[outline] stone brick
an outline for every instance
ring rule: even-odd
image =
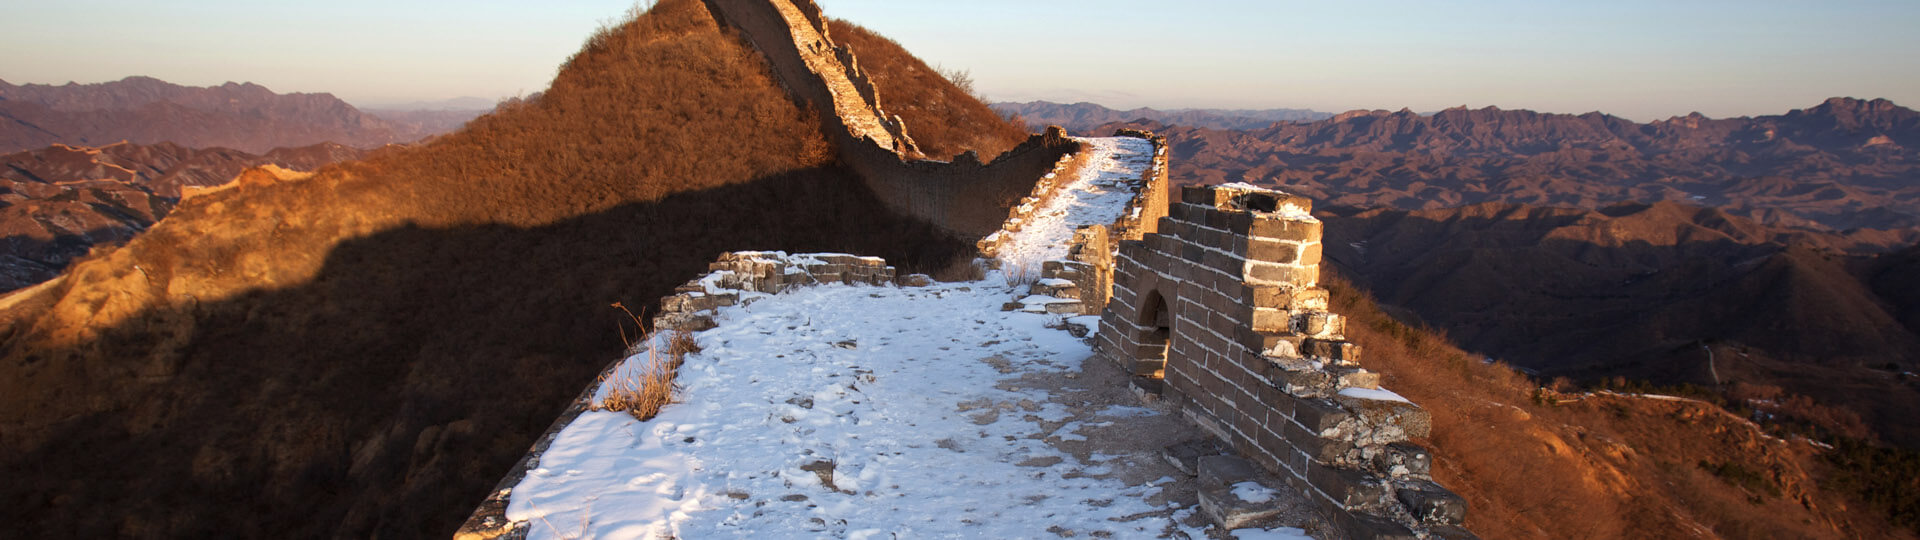
[[[1334,340],[1314,338],[1310,338],[1303,341],[1302,350],[1305,354],[1313,356],[1342,362],[1353,363],[1359,362],[1361,357],[1361,346],[1344,340]]]
[[[1318,283],[1318,266],[1303,266],[1289,265],[1261,262],[1249,259],[1245,266],[1244,275],[1247,280],[1259,285],[1278,284],[1284,284],[1302,288],[1313,287]]]
[[[1208,268],[1222,272],[1234,272],[1243,269],[1246,259],[1219,251],[1208,250],[1203,255],[1203,264]]]
[[[1212,187],[1204,186],[1183,186],[1181,190],[1180,202],[1190,204],[1211,207],[1215,206],[1214,191]]]
[[[1463,498],[1433,482],[1423,480],[1397,489],[1397,498],[1415,518],[1423,522],[1457,525],[1463,522],[1468,509],[1467,503]]]
[[[1283,426],[1283,437],[1290,446],[1316,462],[1327,463],[1342,459],[1355,448],[1352,443],[1339,439],[1330,439],[1308,431],[1297,424],[1289,423]]]
[[[1242,302],[1261,308],[1288,309],[1297,290],[1292,288],[1282,287],[1274,285],[1246,285],[1243,290]]]
[[[1209,211],[1205,213],[1206,218],[1205,225],[1211,229],[1225,230],[1230,227],[1229,222],[1229,217],[1230,213],[1222,211],[1217,210],[1213,211]]]
[[[1198,464],[1200,459],[1204,457],[1227,455],[1232,451],[1218,438],[1207,437],[1182,442],[1165,447],[1162,452],[1163,458],[1177,469],[1190,476],[1195,476],[1199,474]]]
[[[1337,314],[1323,311],[1308,311],[1303,313],[1296,311],[1297,315],[1294,320],[1293,331],[1303,335],[1318,337],[1328,337],[1344,335],[1346,324],[1345,318]]]
[[[1274,215],[1255,216],[1251,226],[1250,235],[1258,239],[1288,241],[1303,243],[1320,241],[1322,237],[1322,223],[1316,220],[1305,220]]]
[[[1304,245],[1301,249],[1299,258],[1297,262],[1304,265],[1319,265],[1323,260],[1323,243],[1319,242],[1315,242]]]
[[[1187,221],[1191,221],[1191,216],[1194,206],[1180,202],[1175,202],[1168,205],[1168,210],[1167,217],[1161,219],[1170,219]]]
[[[1317,398],[1295,398],[1293,406],[1294,412],[1293,417],[1302,427],[1315,434],[1324,433],[1351,419],[1353,414],[1333,401]]]
[[[1377,502],[1386,497],[1388,488],[1383,480],[1366,472],[1349,468],[1328,466],[1318,463],[1308,463],[1307,468],[1307,479],[1310,484],[1342,506],[1347,507]]]
[[[1288,312],[1269,308],[1254,308],[1250,324],[1251,329],[1256,332],[1280,334],[1290,332],[1291,318]]]
[[[1234,234],[1237,237],[1242,237],[1250,233],[1251,226],[1256,217],[1249,213],[1241,213],[1237,212],[1228,214],[1228,218],[1226,226],[1227,231]],[[1244,245],[1240,248],[1244,250]]]
[[[1238,344],[1250,350],[1263,353],[1272,349],[1284,341],[1290,343],[1291,347],[1297,350],[1299,342],[1304,338],[1283,332],[1274,332],[1255,330],[1250,322],[1246,327],[1236,329],[1235,337]]]
[[[1204,513],[1217,524],[1226,529],[1244,528],[1276,516],[1289,507],[1284,496],[1289,492],[1272,479],[1264,474],[1252,463],[1242,458],[1224,455],[1203,457],[1198,460],[1199,474],[1197,484],[1200,505]],[[1257,502],[1243,500],[1233,494],[1233,486],[1242,482],[1253,482],[1281,494],[1282,499]]]
[[[1181,258],[1190,263],[1198,264],[1203,262],[1204,256],[1207,251],[1204,247],[1194,244],[1183,244],[1180,248],[1180,254]]]
[[[1291,264],[1300,263],[1302,246],[1298,243],[1256,239],[1252,239],[1248,245],[1246,259],[1283,264]]]

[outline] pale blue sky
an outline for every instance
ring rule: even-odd
[[[1643,121],[1697,111],[1716,117],[1780,113],[1834,96],[1881,97],[1920,107],[1920,2],[1912,0],[1752,1],[1241,1],[974,1],[819,0],[829,15],[852,20],[896,39],[930,63],[969,70],[990,99],[1093,101],[1116,107],[1294,107],[1336,112],[1359,108],[1434,110],[1458,104],[1574,113],[1599,110]],[[620,16],[632,0],[570,0],[558,2],[286,2],[67,0],[8,6],[0,20],[0,78],[15,83],[100,82],[140,73],[194,86],[248,80],[282,92],[324,90],[361,105],[470,96],[498,97],[538,91],[595,27]]]

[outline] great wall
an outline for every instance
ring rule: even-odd
[[[1430,424],[1420,407],[1379,386],[1380,377],[1363,368],[1360,346],[1344,340],[1344,317],[1329,311],[1328,291],[1318,286],[1322,231],[1307,199],[1247,185],[1190,187],[1170,193],[1164,140],[1146,132],[1121,132],[1111,139],[1074,139],[1053,128],[987,165],[967,153],[950,162],[925,160],[898,118],[887,115],[851,50],[834,44],[811,0],[705,0],[709,9],[759,50],[795,100],[819,112],[839,154],[890,207],[966,237],[980,238],[981,265],[1007,283],[936,284],[924,275],[899,275],[882,259],[846,254],[729,253],[661,302],[654,330],[713,333],[753,324],[741,311],[750,304],[765,309],[807,291],[845,287],[876,299],[907,298],[987,309],[961,300],[1001,296],[1003,313],[1045,315],[1048,327],[1071,333],[1083,352],[1118,366],[1136,403],[1206,434],[1167,445],[1154,456],[1191,478],[1202,514],[1223,530],[1252,526],[1298,526],[1319,539],[1466,538],[1466,502],[1431,479],[1429,452],[1409,440],[1426,436]],[[602,380],[590,385],[459,530],[458,538],[524,538],[552,513],[519,499],[551,475],[548,454],[580,437],[563,437],[605,392]],[[836,458],[804,461],[830,493],[857,493],[836,487],[834,469],[849,470],[859,458],[843,447]],[[775,426],[837,421],[809,416],[817,397],[789,399]],[[817,357],[874,346],[866,336],[795,352]],[[867,537],[816,519],[802,525],[815,536]],[[602,374],[608,380],[649,352],[645,341]],[[729,488],[713,497],[743,503],[761,494]],[[816,508],[806,495],[751,501],[760,506],[787,501]],[[1030,534],[1072,535],[1074,530],[1031,523]],[[1017,373],[1004,364],[1016,353],[993,349],[1000,374]],[[854,379],[877,390],[873,371],[854,369]],[[685,437],[688,444],[725,438],[711,431]],[[939,451],[964,452],[963,444],[942,438]],[[1055,445],[1066,435],[1029,435]],[[538,526],[565,537],[563,528],[548,521]],[[1040,421],[1050,433],[1067,427]],[[1106,166],[1104,177],[1082,169]],[[850,406],[837,415],[867,410]]]

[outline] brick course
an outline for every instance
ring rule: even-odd
[[[1116,241],[1111,301],[1104,306],[1098,351],[1141,376],[1164,375],[1164,397],[1241,455],[1310,495],[1336,531],[1356,539],[1455,533],[1466,509],[1463,500],[1431,481],[1428,453],[1405,439],[1424,435],[1430,428],[1424,411],[1388,392],[1377,391],[1379,376],[1360,367],[1361,347],[1344,339],[1345,318],[1330,312],[1327,291],[1318,286],[1322,228],[1307,199],[1275,191],[1240,184],[1184,188],[1140,241]],[[1170,318],[1168,332],[1152,325],[1157,316]]]

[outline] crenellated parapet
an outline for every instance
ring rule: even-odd
[[[1244,184],[1185,188],[1153,232],[1120,244],[1113,269],[1112,298],[1102,316],[1097,349],[1139,377],[1135,385],[1160,395],[1243,457],[1307,496],[1328,533],[1353,538],[1471,538],[1460,526],[1466,511],[1464,500],[1432,481],[1428,451],[1406,441],[1429,434],[1429,416],[1419,406],[1379,386],[1380,376],[1361,367],[1361,347],[1345,339],[1346,318],[1329,310],[1328,292],[1319,286],[1322,230],[1306,198]]]

